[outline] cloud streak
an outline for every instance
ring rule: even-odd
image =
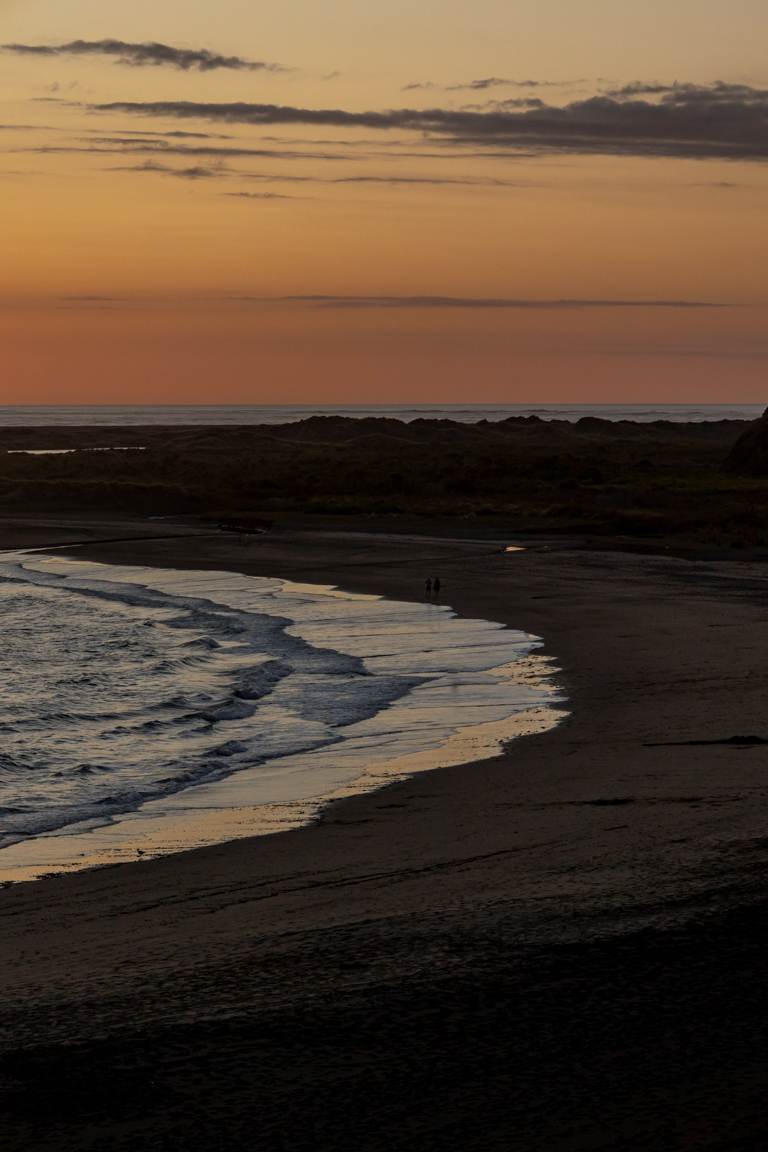
[[[681,105],[693,103],[726,104],[736,101],[757,104],[764,103],[768,95],[768,90],[740,83],[735,84],[718,81],[708,85],[675,82],[666,83],[639,81],[605,91],[604,96],[623,100],[646,96],[660,97],[660,103],[668,105]]]
[[[225,169],[201,165],[197,165],[181,168],[163,164],[156,161],[149,160],[140,165],[116,166],[108,170],[115,171],[146,172],[167,175],[180,179],[194,181],[220,177],[230,173]]]
[[[747,86],[718,84],[709,86],[679,85],[663,93],[660,100],[639,99],[632,96],[596,96],[561,106],[547,105],[523,110],[500,108],[484,111],[437,108],[355,112],[342,109],[320,109],[257,103],[202,103],[186,101],[124,102],[91,105],[92,110],[163,118],[194,119],[259,127],[275,125],[304,125],[381,130],[412,130],[455,145],[487,143],[511,154],[525,147],[528,151],[701,159],[768,160],[768,91]]]
[[[268,296],[237,292],[225,294],[140,294],[129,296],[95,293],[74,294],[46,298],[71,306],[91,306],[112,305],[124,307],[152,307],[184,305],[199,305],[228,307],[239,305],[256,308],[309,308],[317,310],[372,310],[407,309],[417,311],[446,310],[490,311],[509,310],[534,311],[563,311],[665,309],[724,309],[734,307],[728,304],[686,300],[598,299],[585,298],[541,299],[426,295],[402,296],[361,296],[327,294]],[[280,199],[284,197],[266,194],[252,199]],[[638,353],[650,349],[651,344],[637,347]],[[675,349],[668,346],[659,348],[660,354]],[[761,341],[758,346],[765,351],[765,342]],[[621,353],[625,346],[614,349]],[[239,197],[239,193],[226,194]]]
[[[122,154],[126,156],[152,154],[167,156],[219,158],[225,159],[242,158],[282,160],[317,160],[330,161],[351,160],[349,156],[317,151],[300,151],[288,149],[256,148],[221,145],[189,145],[168,143],[165,139],[104,137],[97,141],[78,144],[45,144],[16,149],[12,151],[42,155],[72,154],[99,155]]]
[[[169,67],[184,71],[208,72],[218,70],[285,72],[282,66],[261,61],[254,61],[238,56],[226,56],[207,49],[185,49],[158,42],[133,43],[115,39],[106,39],[97,41],[76,40],[56,45],[39,45],[19,43],[3,44],[2,51],[28,57],[107,57],[117,64],[135,67]]]
[[[532,79],[523,80],[495,77],[485,77],[464,82],[446,83],[436,83],[431,81],[410,83],[404,86],[402,91],[435,90],[450,92],[455,91],[484,91],[500,87],[511,87],[535,89],[545,87],[564,87],[573,82],[544,81]]]
[[[177,168],[158,160],[146,160],[141,164],[117,165],[106,170],[110,172],[140,172],[159,173],[172,176],[185,176],[192,172],[198,175],[229,177],[239,180],[273,184],[384,184],[391,188],[439,187],[508,189],[521,188],[536,188],[541,186],[530,181],[500,180],[493,176],[433,176],[370,174],[355,176],[340,176],[294,175],[287,173],[244,172],[240,169],[228,167],[223,163],[202,169],[197,165],[190,168]],[[209,157],[215,160],[220,155],[217,149],[161,149],[160,156],[192,156]],[[143,150],[137,149],[128,154],[140,154]],[[241,152],[233,150],[234,157],[241,156]],[[107,149],[99,149],[100,153],[112,151]],[[249,192],[243,192],[243,196],[250,196]],[[223,156],[227,156],[227,151],[223,149]],[[238,195],[230,191],[231,196]]]
[[[221,194],[229,198],[253,201],[288,200],[303,199],[307,197],[298,197],[281,193],[267,192],[252,192],[241,191],[237,192],[229,192]]]
[[[197,165],[187,168],[181,168],[166,164],[158,160],[150,159],[140,164],[115,165],[107,171],[157,173],[185,178],[219,177],[266,183],[293,183],[327,185],[382,185],[394,187],[449,186],[481,188],[529,188],[537,185],[487,177],[443,177],[372,174],[331,177],[268,173],[252,173],[229,167],[221,163],[211,166]],[[189,156],[207,156],[216,159],[217,149],[162,149],[160,155]],[[132,154],[142,153],[142,149],[135,149]],[[100,149],[99,152],[110,153],[110,149]],[[234,156],[242,155],[240,151],[234,150]],[[253,195],[243,191],[244,198]]]
[[[354,296],[325,295],[299,295],[274,298],[275,302],[316,305],[323,308],[346,309],[401,309],[540,310],[633,309],[715,309],[728,307],[719,303],[703,301],[673,300],[549,299],[452,297],[448,296]],[[253,298],[255,303],[261,298]]]

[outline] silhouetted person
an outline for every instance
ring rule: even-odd
[[[430,596],[432,592],[432,582],[431,578],[427,578],[425,582],[425,595]]]
[[[441,587],[441,582],[439,577],[435,577],[432,583],[433,590],[435,597],[439,595]]]

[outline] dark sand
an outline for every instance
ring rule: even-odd
[[[110,561],[242,569],[414,599],[428,574],[442,576],[445,602],[468,615],[498,619],[540,634],[560,666],[573,715],[554,731],[522,739],[495,760],[426,774],[331,806],[318,826],[140,863],[12,887],[0,893],[0,1070],[5,1150],[250,1150],[364,1152],[758,1149],[768,1148],[765,1102],[768,992],[762,936],[768,844],[768,745],[725,741],[767,734],[768,570],[763,566],[589,552],[561,546],[503,557],[490,542],[287,530],[243,547],[227,538],[163,539],[90,546],[82,555]],[[4,546],[143,534],[147,524],[54,524],[0,527]],[[157,537],[179,529],[155,523]]]

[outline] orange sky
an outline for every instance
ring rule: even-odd
[[[129,14],[107,0],[0,0],[0,41],[5,45],[0,92],[0,206],[3,222],[0,309],[3,403],[174,402],[517,402],[762,401],[765,397],[768,152],[768,98],[759,57],[768,29],[764,0],[683,0],[664,4],[598,0],[494,0],[403,3],[290,0],[271,6],[224,0],[214,6],[136,1]],[[188,48],[230,58],[183,57]],[[171,52],[141,49],[148,41],[170,45]]]

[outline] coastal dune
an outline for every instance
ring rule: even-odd
[[[9,888],[0,893],[0,1072],[8,1149],[413,1149],[744,1149],[765,1146],[765,992],[761,941],[768,758],[765,712],[768,581],[761,566],[591,551],[553,541],[515,554],[471,531],[448,538],[370,532],[360,529],[285,530],[244,547],[233,537],[208,533],[90,545],[71,554],[94,560],[164,567],[230,569],[418,600],[426,575],[441,575],[444,601],[465,616],[498,621],[542,637],[568,701],[569,716],[552,730],[515,741],[497,758],[427,773],[330,805],[312,827]],[[71,523],[46,529],[58,543],[92,533]]]

